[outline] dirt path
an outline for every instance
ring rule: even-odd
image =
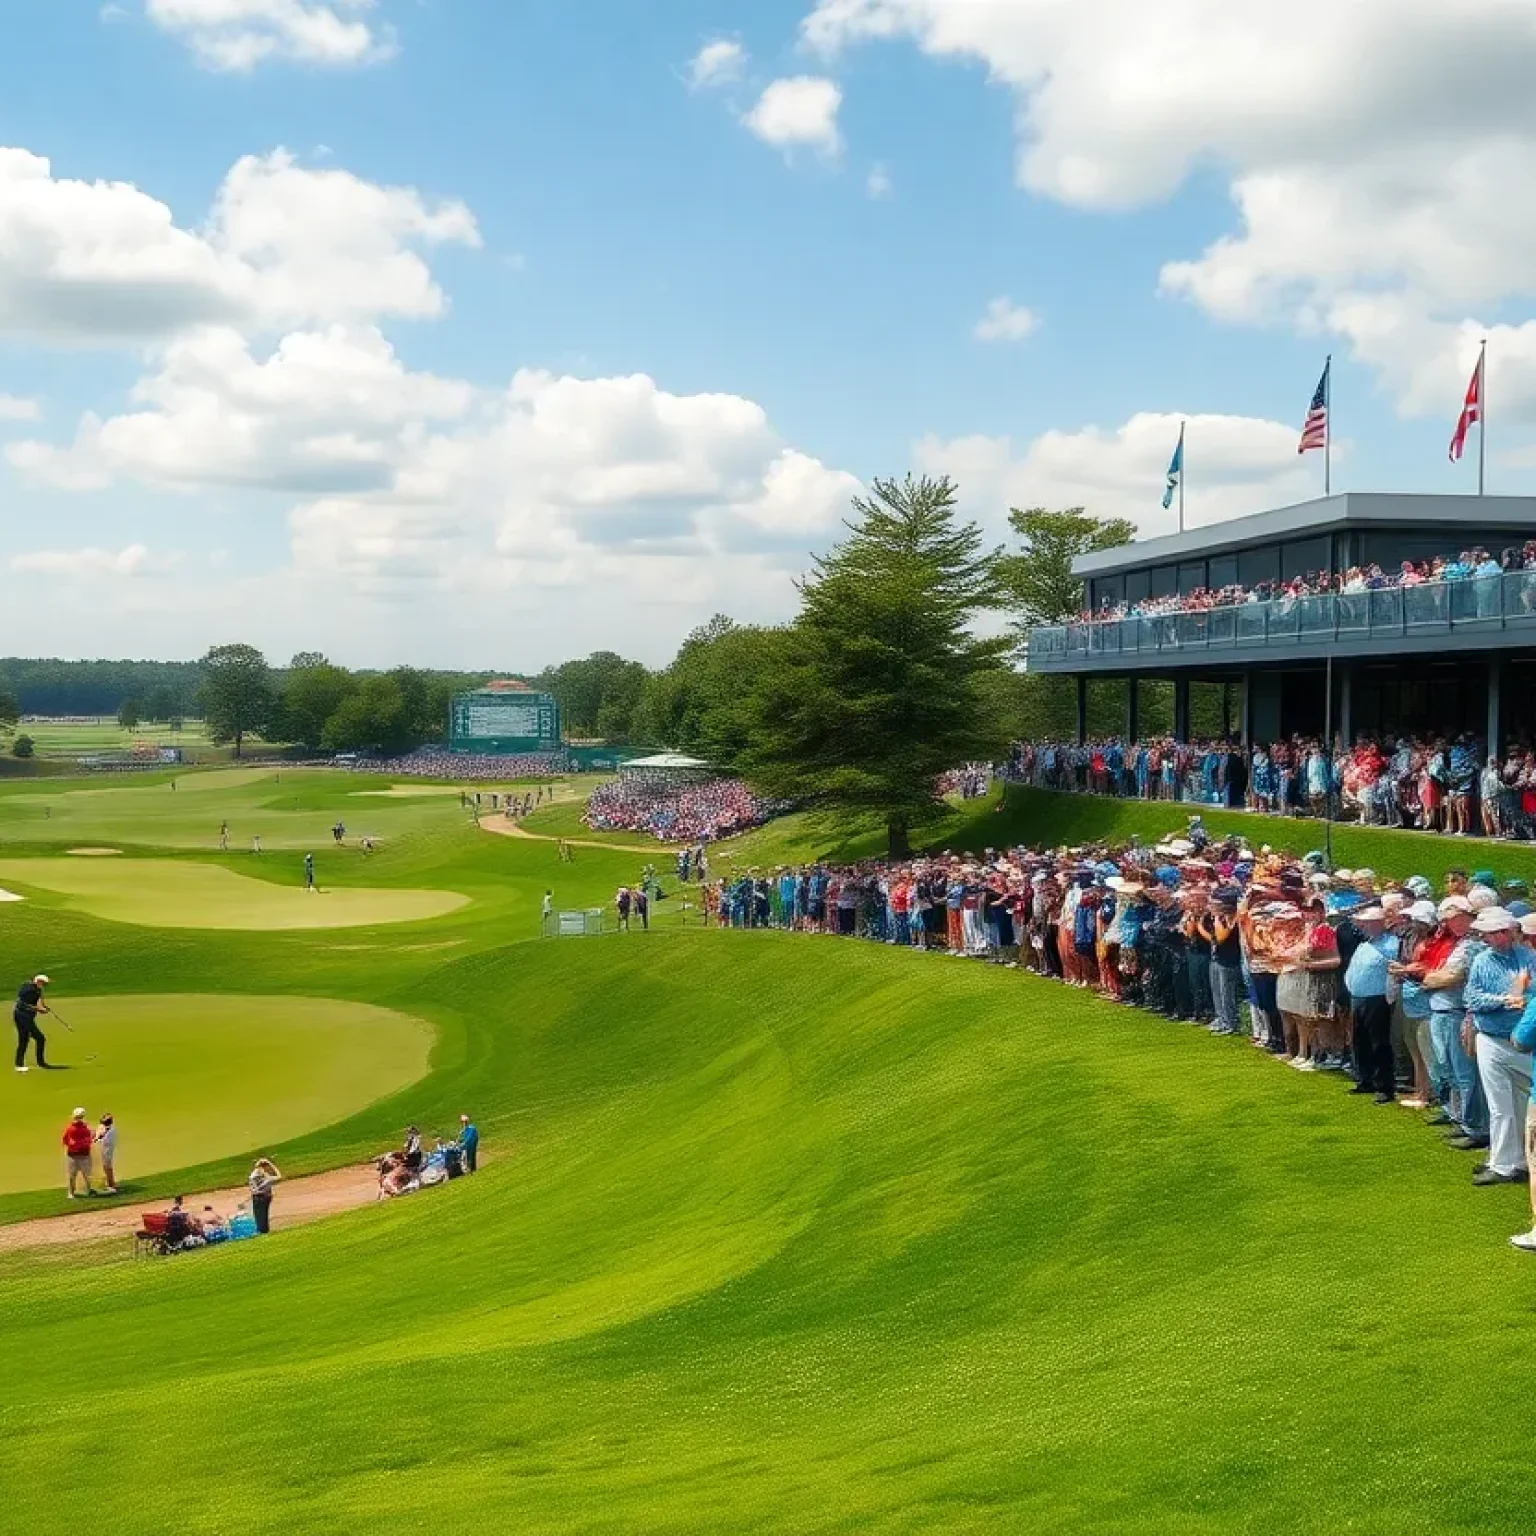
[[[608,843],[592,839],[566,837],[562,840],[569,846],[591,848],[614,852],[624,852],[654,855],[673,851],[674,845],[659,843],[640,845]],[[494,819],[482,819],[479,823],[481,829],[502,836],[550,842],[560,842],[560,836],[531,832],[515,822],[508,822],[498,817]]]
[[[167,1198],[145,1203],[123,1204],[103,1198],[82,1203],[68,1214],[0,1226],[0,1251],[12,1251],[120,1237],[125,1240],[138,1228],[143,1214],[167,1209],[171,1201]],[[379,1181],[372,1163],[284,1181],[275,1189],[272,1220],[276,1228],[298,1225],[374,1202]],[[186,1195],[187,1210],[196,1217],[207,1204],[226,1218],[250,1193],[242,1186]]]

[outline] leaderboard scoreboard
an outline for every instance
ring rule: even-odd
[[[449,748],[455,752],[496,753],[529,753],[557,751],[561,744],[559,707],[552,696],[524,689],[504,690],[489,688],[456,695],[451,702]]]

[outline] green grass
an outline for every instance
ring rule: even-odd
[[[673,930],[586,941],[530,942],[538,892],[556,878],[562,906],[607,898],[634,857],[590,848],[562,867],[551,844],[486,835],[428,797],[376,801],[395,833],[376,860],[351,866],[358,884],[470,894],[459,913],[387,929],[267,933],[136,927],[29,900],[0,915],[0,959],[19,977],[47,952],[60,1001],[137,992],[258,994],[275,1015],[299,998],[343,998],[427,1019],[437,1032],[427,1073],[270,1148],[290,1175],[375,1151],[407,1118],[432,1127],[473,1111],[496,1158],[474,1181],[220,1251],[136,1266],[121,1249],[0,1255],[1,1462],[8,1527],[48,1536],[102,1521],[128,1533],[403,1533],[470,1528],[535,1532],[1117,1532],[1518,1533],[1529,1527],[1528,1410],[1536,1267],[1503,1241],[1525,1216],[1523,1190],[1471,1191],[1467,1163],[1401,1110],[1360,1106],[1332,1080],[1286,1072],[1253,1051],[1010,972],[828,939]],[[953,846],[1090,836],[1091,803],[1014,795],[953,810],[931,829]],[[144,789],[150,820],[119,868],[182,847],[226,804],[248,814],[249,783],[184,799],[181,825]],[[194,1189],[242,1170],[244,1149],[209,1148],[190,1169],[145,1177],[147,1187]],[[760,833],[763,861],[843,841],[798,819]],[[1373,834],[1370,862],[1426,865],[1435,840]],[[100,841],[132,811],[115,803],[80,812],[70,841]],[[300,820],[333,805],[335,778],[295,775]],[[54,1192],[0,1196],[0,1220],[62,1207]],[[17,859],[60,856],[57,844],[28,840]]]
[[[28,886],[63,898],[63,906],[106,919],[150,927],[271,930],[353,927],[416,921],[445,915],[463,905],[468,898],[446,891],[327,887],[325,868],[317,859],[317,890],[309,891],[302,884],[302,865],[289,860],[290,884],[278,884],[208,864],[146,859],[125,860],[66,856],[57,858],[0,860],[0,880],[23,892]]]
[[[0,1076],[0,1194],[31,1189],[61,1181],[60,1134],[75,1104],[89,1103],[95,1116],[112,1111],[120,1132],[119,1167],[135,1171],[123,1188],[130,1197],[141,1177],[285,1141],[335,1121],[416,1080],[425,1073],[432,1032],[417,1019],[363,1004],[322,999],[249,996],[228,993],[71,997],[64,1013],[75,1033],[44,1017],[54,1060],[71,1062],[68,1070]]]
[[[202,721],[187,720],[178,732],[163,724],[145,723],[131,731],[120,727],[115,719],[103,718],[92,721],[39,720],[19,723],[15,733],[31,736],[38,756],[45,758],[73,758],[95,754],[126,753],[139,743],[181,748],[189,760],[202,762],[227,759],[234,750],[229,745],[214,745]],[[255,735],[245,737],[244,749],[247,753],[268,750],[270,744]]]

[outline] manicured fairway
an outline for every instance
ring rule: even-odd
[[[538,945],[442,966],[429,990],[477,1016],[483,1057],[463,1078],[503,1159],[469,1185],[298,1231],[270,1243],[158,1266],[12,1268],[0,1348],[27,1363],[28,1391],[1,1408],[0,1468],[20,1530],[67,1530],[110,1504],[118,1530],[163,1530],[157,1509],[117,1497],[122,1469],[90,1446],[133,1443],[135,1477],[162,1494],[197,1491],[184,1527],[205,1532],[416,1531],[481,1524],[516,1530],[884,1530],[1517,1532],[1528,1528],[1529,1459],[1518,1438],[1467,1435],[1465,1400],[1438,1385],[1453,1361],[1475,1371],[1478,1416],[1515,1426],[1527,1411],[1536,1272],[1505,1244],[1520,1197],[1469,1190],[1465,1165],[1403,1114],[1348,1101],[1334,1082],[1287,1073],[1248,1051],[1005,973],[828,941],[697,934],[566,951]],[[72,1411],[72,1383],[91,1382],[91,1414]]]
[[[66,857],[61,859],[0,860],[0,877],[61,896],[69,907],[105,919],[153,927],[270,930],[350,927],[415,921],[444,915],[464,905],[468,898],[448,891],[342,888],[308,892],[299,883],[279,885],[237,874],[221,866],[154,860],[91,860]]]
[[[395,829],[377,858],[336,866],[348,883],[473,898],[426,927],[350,934],[129,926],[53,897],[38,871],[137,876],[149,900],[179,903],[183,875],[263,885],[209,856],[143,858],[146,844],[174,851],[211,819],[256,813],[266,784],[214,785],[168,810],[163,788],[115,791],[153,806],[135,828],[130,797],[31,840],[0,874],[30,896],[0,917],[0,968],[17,978],[46,963],[65,1014],[109,1009],[128,988],[262,1014],[234,1032],[253,1116],[286,1112],[311,1030],[274,1049],[266,1025],[324,996],[429,1020],[436,1032],[429,1065],[364,1091],[348,1076],[266,1146],[290,1174],[349,1163],[389,1143],[405,1121],[444,1130],[470,1110],[495,1156],[473,1181],[285,1232],[261,1242],[136,1265],[121,1246],[0,1254],[0,1475],[7,1530],[72,1536],[105,1523],[128,1536],[417,1536],[423,1532],[951,1532],[1521,1536],[1531,1525],[1529,1408],[1536,1344],[1536,1263],[1505,1241],[1530,1218],[1523,1188],[1471,1189],[1470,1164],[1405,1110],[1351,1100],[1333,1077],[1292,1073],[1251,1049],[997,968],[825,938],[669,929],[592,939],[536,941],[539,895],[573,908],[607,901],[643,860],[605,847],[561,865],[552,842],[486,836],[445,795],[373,800]],[[1117,832],[1114,809],[1017,795],[957,810],[935,825],[953,847]],[[127,1154],[183,1096],[169,1070],[113,1092]],[[1468,850],[1423,839],[1341,833],[1350,861],[1406,871]],[[151,1189],[215,1187],[242,1172],[237,1150],[196,1136]],[[317,772],[283,777],[290,808],[259,811],[307,829],[359,785]],[[836,844],[798,818],[755,835],[742,862],[798,859]],[[98,1108],[83,1029],[55,1091]],[[0,1221],[63,1208],[57,1190],[0,1196]],[[123,859],[69,859],[61,850],[100,841],[129,849]],[[1532,854],[1499,849],[1496,868],[1529,874]],[[56,1110],[38,1124],[54,1160]],[[1316,835],[1276,822],[1269,841]]]
[[[120,1132],[119,1174],[129,1186],[149,1174],[274,1145],[340,1119],[419,1078],[426,1069],[431,1027],[406,1015],[364,1004],[317,998],[247,996],[231,993],[71,997],[65,1014],[76,1033],[47,1020],[52,1057],[68,1070],[0,1074],[0,1194],[62,1182],[59,1136],[75,1104],[88,1108],[93,1124],[104,1110],[115,1114]]]

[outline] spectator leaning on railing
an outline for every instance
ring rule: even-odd
[[[1232,584],[1215,589],[1200,587],[1187,592],[1116,602],[1105,598],[1096,609],[1082,611],[1075,622],[1090,623],[1204,612],[1219,608],[1270,602],[1288,603],[1301,598],[1334,595],[1351,595],[1434,583],[1489,578],[1524,572],[1531,573],[1532,581],[1521,589],[1521,604],[1529,610],[1536,609],[1536,539],[1504,549],[1498,558],[1479,547],[1418,562],[1405,560],[1391,572],[1374,563],[1349,567],[1344,572],[1311,572],[1279,581],[1264,581],[1249,587]],[[1485,598],[1497,598],[1491,587],[1479,593],[1478,613],[1465,615],[1484,617]]]

